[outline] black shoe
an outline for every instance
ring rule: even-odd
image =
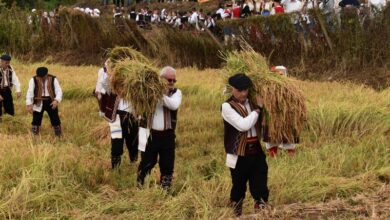
[[[112,169],[114,169],[120,166],[121,162],[121,157],[111,157]]]
[[[54,132],[56,137],[61,137],[62,135],[62,130],[60,125],[58,126],[53,126]]]
[[[255,212],[261,211],[262,210],[266,208],[266,204],[265,202],[261,200],[262,201],[255,201],[254,208]]]
[[[39,126],[33,125],[31,130],[33,135],[39,135]]]
[[[161,187],[165,190],[169,190],[172,184],[172,182],[173,176],[171,175],[161,175],[160,179],[160,183]]]
[[[130,159],[130,163],[135,163],[138,159],[138,153],[135,155],[129,155]]]
[[[137,187],[141,188],[144,184],[144,179],[145,177],[140,175],[139,173],[137,176]]]

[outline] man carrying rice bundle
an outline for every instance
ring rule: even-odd
[[[295,136],[299,136],[307,116],[307,112],[304,98],[300,90],[294,85],[293,80],[287,78],[269,71],[269,67],[265,58],[248,46],[243,45],[243,50],[230,52],[226,54],[224,72],[229,83],[226,90],[226,94],[232,95],[222,106],[222,115],[224,119],[225,129],[225,147],[227,154],[227,164],[231,169],[233,186],[231,192],[231,204],[234,208],[235,215],[240,215],[242,211],[242,200],[244,199],[246,188],[246,183],[249,179],[250,192],[255,200],[255,209],[259,209],[264,208],[268,199],[267,176],[268,168],[265,160],[265,156],[260,146],[259,140],[262,134],[260,130],[262,125],[263,119],[267,122],[268,128],[269,142],[274,143],[280,143],[286,140],[291,143]],[[236,74],[244,71],[247,75],[242,74]],[[256,150],[248,152],[248,148]],[[261,111],[259,110],[255,110],[261,106]],[[257,103],[259,107],[254,104]]]
[[[131,104],[119,96],[113,93],[110,87],[112,75],[110,71],[111,60],[109,58],[105,63],[104,67],[99,70],[97,83],[95,91],[96,97],[98,98],[100,110],[104,117],[109,123],[111,135],[111,163],[112,169],[118,168],[121,163],[121,157],[123,153],[123,145],[125,143],[129,152],[130,164],[138,160],[138,137],[137,139],[138,132],[138,122],[132,113],[133,111]]]
[[[293,138],[293,142],[289,142],[288,140],[283,140],[283,142],[278,142],[270,141],[275,138],[270,137],[269,130],[269,123],[264,117],[263,124],[263,140],[266,144],[266,148],[270,157],[276,157],[279,148],[287,151],[289,155],[293,156],[295,153],[296,144],[299,143],[299,137],[295,137]],[[287,76],[287,68],[283,66],[275,66],[271,67],[271,72],[273,72],[282,76]]]
[[[99,108],[99,113],[102,117],[104,115],[104,111],[103,106],[105,106],[106,96],[108,96],[105,89],[103,88],[108,88],[108,85],[104,85],[109,83],[108,79],[107,81],[108,73],[108,68],[111,63],[111,59],[107,59],[104,63],[103,67],[98,70],[98,76],[96,86],[94,91],[93,92],[93,96],[95,96],[98,102]]]
[[[271,156],[275,156],[279,143],[286,143],[285,147],[292,154],[295,152],[293,144],[298,143],[298,138],[307,119],[307,110],[303,94],[297,86],[293,79],[287,78],[287,69],[282,66],[276,66],[270,70],[265,58],[258,54],[251,48],[242,48],[245,50],[239,51],[234,51],[227,54],[226,59],[227,63],[224,69],[227,75],[230,76],[238,72],[246,72],[251,78],[253,85],[250,89],[249,93],[253,94],[249,99],[255,102],[254,94],[260,96],[264,102],[262,126],[264,140]]]
[[[167,190],[171,187],[173,178],[175,155],[175,131],[177,120],[177,112],[182,100],[182,94],[180,90],[174,87],[176,80],[176,70],[168,65],[161,70],[160,75],[167,83],[168,87],[160,102],[158,102],[154,112],[151,124],[151,129],[149,138],[147,142],[146,148],[141,150],[141,161],[138,170],[137,182],[141,187],[144,183],[144,179],[151,171],[156,164],[159,158],[160,174],[160,184],[163,189]]]
[[[233,184],[230,195],[230,205],[234,210],[235,215],[240,216],[242,213],[242,207],[246,192],[247,182],[249,181],[250,192],[255,201],[254,208],[258,210],[264,209],[268,200],[269,193],[267,185],[268,173],[268,168],[265,155],[260,144],[262,113],[263,102],[260,97],[256,97],[257,103],[254,103],[248,99],[250,89],[253,85],[251,79],[243,73],[238,73],[228,78],[228,84],[232,87],[231,96],[227,101],[222,104],[222,116],[224,120],[224,144],[227,155],[226,161],[226,165],[230,168],[232,181]]]

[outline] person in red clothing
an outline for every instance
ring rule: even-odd
[[[294,139],[293,143],[289,142],[286,140],[280,143],[276,143],[272,142],[268,132],[269,128],[269,125],[268,125],[266,120],[263,120],[262,127],[263,125],[263,141],[265,142],[267,151],[269,155],[271,158],[276,157],[278,150],[278,148],[285,150],[286,150],[289,155],[293,156],[295,153],[296,144],[299,144],[299,137],[294,137]],[[277,74],[288,77],[288,71],[286,67],[282,66],[272,66],[271,71]]]
[[[241,7],[239,5],[235,4],[234,3],[232,11],[233,17],[233,19],[237,19],[241,17]]]
[[[282,5],[281,4],[281,0],[274,0],[274,2],[273,13],[270,14],[280,14],[284,13],[284,9]]]

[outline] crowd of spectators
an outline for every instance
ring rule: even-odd
[[[126,10],[122,8],[116,8],[113,14],[114,20],[119,18],[128,19],[134,21],[138,26],[143,27],[153,24],[159,25],[160,24],[165,24],[170,25],[176,28],[185,29],[189,29],[193,27],[200,31],[204,30],[206,28],[213,30],[216,24],[215,21],[215,17],[210,13],[205,14],[202,9],[198,10],[194,8],[190,11],[174,11],[176,10],[169,11],[165,9],[159,10],[151,10],[147,7],[136,10],[134,6]]]
[[[150,24],[156,24],[165,23],[178,28],[182,28],[193,27],[200,31],[207,27],[212,30],[215,28],[217,20],[237,19],[242,19],[251,16],[270,16],[284,13],[293,14],[293,20],[292,21],[299,31],[300,27],[304,22],[306,26],[314,27],[315,21],[310,15],[309,10],[314,9],[320,9],[327,19],[327,23],[331,25],[333,18],[340,20],[340,15],[343,10],[356,10],[356,14],[361,14],[364,9],[368,9],[371,17],[382,10],[386,5],[386,0],[368,0],[368,2],[359,2],[359,0],[268,0],[245,0],[221,3],[216,11],[206,11],[194,8],[190,11],[180,10],[181,11],[172,10],[170,11],[165,9],[159,10],[151,9],[148,7],[136,9],[136,7],[117,7],[113,13],[115,18],[123,18],[135,21],[139,26],[144,27]]]
[[[284,13],[292,14],[292,21],[297,31],[307,33],[317,25],[315,21],[308,12],[312,9],[320,9],[325,16],[328,25],[334,25],[335,18],[340,21],[343,10],[354,10],[359,14],[363,8],[368,9],[370,16],[374,16],[386,6],[386,0],[368,0],[368,2],[359,2],[359,0],[275,0],[250,0],[227,2],[221,3],[216,11],[205,11],[202,9],[193,8],[192,10],[169,10],[165,9],[159,10],[149,8],[150,4],[145,4],[144,8],[136,7],[139,1],[133,2],[130,0],[123,1],[115,0],[112,3],[116,5],[112,12],[112,15],[104,15],[107,16],[112,16],[114,24],[119,24],[118,20],[128,19],[134,21],[139,27],[147,29],[153,25],[167,24],[173,27],[188,30],[204,31],[208,29],[213,33],[216,28],[216,20],[244,19],[253,16],[271,16]],[[31,24],[38,22],[42,25],[51,25],[55,23],[56,15],[56,11],[42,12],[41,16],[37,15],[37,11],[34,8],[28,22]],[[93,17],[97,18],[101,16],[101,11],[97,8],[85,8],[75,7],[74,9]],[[229,26],[224,26],[222,31],[225,37],[225,43],[234,35]],[[109,4],[109,1],[102,1],[103,5]],[[171,2],[174,0],[168,0],[167,3]],[[158,1],[163,2],[163,0]]]

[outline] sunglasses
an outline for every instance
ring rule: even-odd
[[[166,80],[170,83],[176,83],[178,81],[175,79],[168,79]]]

